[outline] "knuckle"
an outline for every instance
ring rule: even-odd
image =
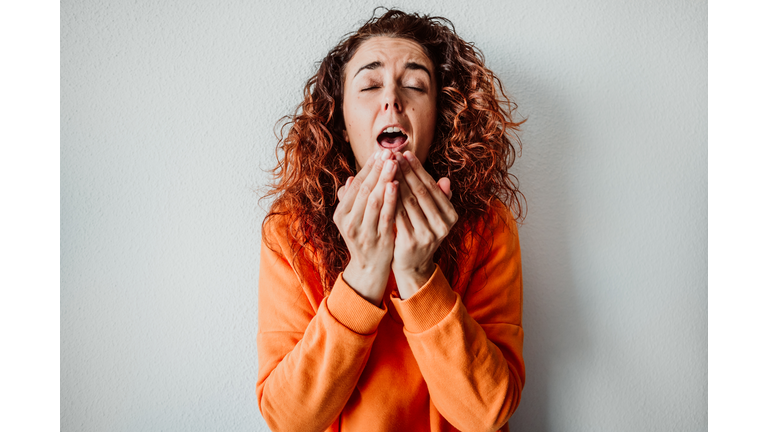
[[[447,236],[450,230],[450,228],[446,225],[445,224],[441,224],[440,226],[436,228],[436,232],[435,233],[438,239],[442,240],[443,239]]]
[[[373,249],[375,248],[378,242],[378,233],[374,232],[372,233],[368,232],[364,234],[362,234],[362,244],[364,244],[366,248]]]
[[[420,197],[424,197],[428,195],[429,195],[429,190],[425,187],[422,185],[417,187],[413,190],[414,194]]]
[[[457,223],[458,221],[458,215],[456,211],[455,210],[451,210],[448,215],[448,220],[449,224],[451,227]]]
[[[437,237],[434,233],[430,232],[426,237],[427,240],[426,241],[427,244],[430,244],[434,243],[437,239]]]
[[[368,246],[370,242],[370,239],[368,235],[364,232],[363,232],[357,237],[358,241],[361,245]]]
[[[417,240],[417,242],[418,246],[422,248],[427,247],[433,243],[436,239],[435,235],[430,231],[425,231]]]
[[[372,189],[368,184],[367,184],[364,183],[359,186],[359,194],[367,195],[371,193]]]
[[[412,206],[417,207],[419,206],[418,201],[418,199],[414,196],[412,195],[406,199],[407,203]]]

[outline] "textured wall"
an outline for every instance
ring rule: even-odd
[[[256,367],[257,284],[261,217],[258,197],[274,159],[273,125],[281,115],[291,112],[314,65],[339,38],[369,16],[377,2],[269,2],[64,0],[61,4],[61,425],[63,431],[155,431],[268,430],[258,412],[255,395]],[[528,217],[521,229],[525,285],[524,320],[528,379],[521,406],[512,419],[512,431],[586,431],[705,430],[707,415],[707,213],[707,15],[704,1],[537,1],[400,1],[403,9],[443,15],[453,20],[460,35],[478,45],[525,115],[523,155],[515,169],[529,203]]]

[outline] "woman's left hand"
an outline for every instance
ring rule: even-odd
[[[416,293],[429,279],[433,273],[436,265],[433,260],[434,253],[457,221],[458,216],[450,200],[452,195],[449,179],[444,177],[435,182],[412,152],[408,151],[403,154],[395,153],[399,168],[397,174],[400,195],[395,220],[397,231],[393,258],[391,268],[396,279],[401,299],[405,299]]]

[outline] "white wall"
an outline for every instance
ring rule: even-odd
[[[299,1],[148,1],[64,0],[61,4],[61,426],[63,431],[155,431],[268,430],[255,405],[257,288],[261,218],[258,196],[275,161],[273,124],[298,104],[303,85],[327,50],[370,15],[377,1],[327,3]],[[707,415],[707,134],[707,14],[705,1],[536,1],[400,1],[401,8],[447,16],[461,35],[481,48],[526,117],[523,155],[514,168],[529,203],[528,217],[521,229],[525,286],[524,318],[527,383],[511,429],[522,431],[705,431]]]

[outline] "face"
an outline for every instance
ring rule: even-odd
[[[374,37],[361,44],[352,58],[345,67],[343,109],[346,129],[345,137],[350,143],[358,168],[364,165],[370,156],[378,150],[389,149],[395,152],[412,151],[422,163],[426,160],[434,135],[437,113],[436,103],[437,91],[433,64],[419,44],[408,39],[383,37]]]

